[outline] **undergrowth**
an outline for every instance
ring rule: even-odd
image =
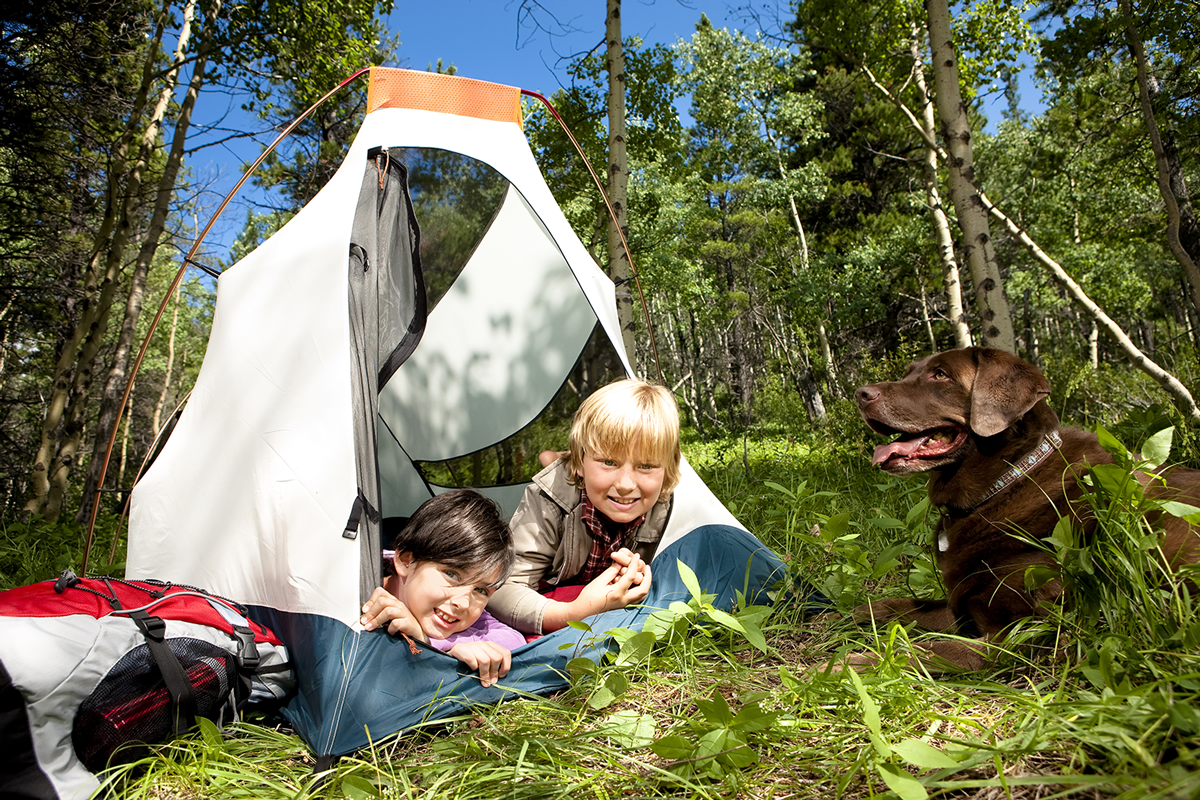
[[[1009,799],[1056,797],[1187,798],[1200,796],[1200,628],[1189,592],[1156,570],[1157,535],[1145,512],[1190,514],[1186,508],[1162,509],[1128,480],[1128,468],[1164,459],[1162,426],[1119,431],[1143,453],[1137,455],[1106,434],[1121,468],[1093,473],[1094,503],[1105,525],[1087,542],[1062,525],[1050,542],[1064,567],[1058,576],[1029,575],[1029,581],[1062,578],[1078,601],[1071,607],[1017,628],[991,666],[977,673],[932,675],[908,655],[920,633],[899,627],[861,628],[837,613],[883,595],[937,596],[941,591],[929,547],[936,516],[925,500],[923,480],[895,480],[873,470],[862,438],[828,435],[806,443],[784,435],[688,444],[687,460],[743,524],[785,559],[794,577],[828,596],[834,613],[813,615],[797,602],[719,610],[684,565],[679,567],[693,598],[656,613],[644,631],[623,631],[605,663],[572,662],[572,688],[555,696],[484,707],[383,740],[319,773],[309,748],[278,719],[252,716],[222,731],[205,721],[189,736],[154,747],[147,758],[108,773],[108,795],[123,798],[484,798],[754,797],[799,798],[935,797]],[[7,586],[46,578],[80,557],[71,529],[34,531],[8,524],[0,550],[0,576]],[[879,664],[856,672],[839,668],[846,654],[875,652]],[[116,520],[103,525],[91,556],[105,564]]]

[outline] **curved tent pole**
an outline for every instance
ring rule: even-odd
[[[81,574],[86,577],[91,545],[98,514],[100,496],[124,411],[128,403],[136,375],[144,359],[151,339],[170,301],[194,256],[215,223],[240,189],[271,152],[302,122],[332,96],[353,81],[370,71],[371,67],[364,67],[340,83],[291,122],[262,153],[245,172],[243,176],[225,197],[187,253],[156,314],[151,323],[132,367],[126,388],[117,411],[116,422],[110,436],[98,480],[85,539],[85,547],[81,565]]]
[[[615,211],[599,178],[582,148],[565,122],[548,100],[540,93],[522,89],[520,94],[534,98],[542,102],[567,135],[591,175],[604,202],[609,217],[615,222],[617,217]],[[665,384],[655,336],[648,308],[637,270],[624,232],[618,224],[617,231],[626,253],[637,289],[650,338],[653,356],[660,383]]]

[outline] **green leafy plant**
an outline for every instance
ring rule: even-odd
[[[1156,471],[1168,460],[1174,428],[1166,427],[1145,438],[1140,454],[1131,451],[1103,427],[1096,429],[1102,446],[1113,456],[1113,463],[1092,465],[1083,482],[1089,488],[1085,498],[1097,520],[1094,533],[1087,537],[1068,517],[1061,518],[1042,546],[1053,549],[1058,568],[1036,568],[1026,576],[1028,586],[1035,586],[1055,577],[1061,579],[1071,598],[1070,622],[1082,632],[1079,641],[1091,643],[1081,655],[1090,664],[1112,663],[1113,640],[1124,640],[1122,660],[1156,674],[1155,664],[1170,654],[1181,655],[1195,650],[1200,637],[1200,623],[1195,619],[1194,604],[1187,584],[1179,578],[1196,571],[1190,565],[1173,574],[1162,555],[1163,536],[1160,521],[1167,515],[1178,516],[1194,524],[1200,523],[1200,508],[1146,491],[1163,480]],[[1099,677],[1101,673],[1088,668],[1084,673]],[[1134,655],[1153,652],[1154,658]]]
[[[648,664],[656,645],[670,645],[694,652],[695,646],[687,642],[694,635],[706,640],[712,638],[716,629],[738,635],[762,653],[770,652],[762,625],[774,610],[768,606],[746,605],[744,597],[739,593],[738,609],[731,614],[712,605],[716,595],[703,592],[693,570],[681,561],[676,561],[680,576],[691,596],[688,602],[674,601],[665,609],[656,610],[647,619],[640,631],[623,628],[610,629],[607,633],[618,645],[615,653],[608,653],[601,664],[584,657],[571,659],[567,666],[574,689],[586,693],[588,706],[595,710],[606,708],[622,696],[629,687],[628,672]],[[572,622],[570,626],[590,632],[590,628],[585,622]]]
[[[928,795],[928,786],[979,761],[970,749],[939,750],[922,739],[908,738],[891,745],[885,740],[878,706],[855,671],[849,669],[846,673],[857,692],[862,711],[862,720],[874,751],[873,765],[878,775],[891,790],[903,800],[924,800]],[[933,773],[923,777],[914,776],[905,766]]]
[[[741,635],[745,640],[762,653],[770,652],[761,626],[772,612],[771,606],[747,605],[744,595],[738,592],[738,610],[731,614],[712,605],[716,595],[703,592],[694,571],[681,561],[676,561],[681,580],[692,597],[686,604],[679,601],[672,602],[668,609],[653,614],[643,629],[656,635],[675,629],[677,619],[687,621],[696,632],[706,636],[712,636],[712,627],[704,623],[711,623],[722,629]]]
[[[698,774],[719,777],[729,770],[744,768],[758,761],[759,757],[751,742],[773,730],[779,713],[762,709],[759,698],[749,699],[734,712],[720,688],[714,688],[708,698],[694,701],[700,715],[687,717],[667,735],[654,741],[650,748],[658,755],[669,760],[668,769],[688,775]]]

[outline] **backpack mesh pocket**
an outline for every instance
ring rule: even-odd
[[[72,742],[78,758],[93,773],[111,764],[135,761],[148,751],[140,743],[166,741],[174,733],[177,711],[149,646],[144,644],[131,650],[120,659],[79,707],[72,729]],[[181,637],[167,639],[166,643],[183,668],[194,691],[196,717],[205,717],[220,722],[225,707],[235,708],[230,688],[238,686],[236,657],[218,646],[198,639]]]

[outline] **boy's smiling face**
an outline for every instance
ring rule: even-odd
[[[589,499],[598,511],[613,522],[628,523],[647,513],[659,499],[665,478],[664,464],[642,458],[636,444],[625,454],[586,453],[583,462],[583,468],[579,474]]]

